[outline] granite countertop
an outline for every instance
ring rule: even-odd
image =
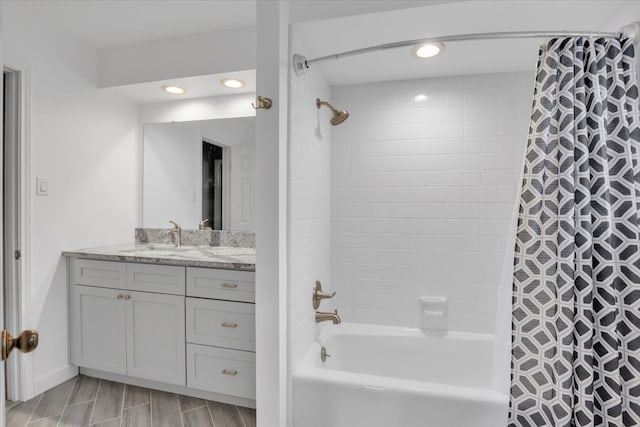
[[[144,244],[136,243],[63,251],[62,256],[99,260],[135,262],[157,264],[176,265],[225,269],[232,270],[255,271],[255,249],[240,247],[202,246],[186,246],[176,247],[172,245],[151,243]]]

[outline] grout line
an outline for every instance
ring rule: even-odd
[[[183,413],[190,412],[195,410],[200,409],[204,407],[208,407],[208,405],[204,404],[206,405],[204,405],[197,407],[192,408],[184,411],[180,411]]]
[[[95,401],[95,399],[85,400],[87,401],[76,402],[71,404],[65,405],[65,410],[68,407],[73,407],[78,405],[85,404],[89,402]]]
[[[212,422],[212,426],[215,427],[216,427],[216,424],[214,419],[213,418],[210,407],[209,408],[208,402],[209,401],[205,400],[207,403],[206,407],[209,414],[210,418]]]
[[[150,404],[148,401],[147,403],[143,403],[135,405],[129,407],[123,408],[123,412],[125,410],[132,409],[147,405],[151,405]]]
[[[237,405],[233,405],[237,412],[241,421],[242,421],[243,427],[247,427],[247,424],[242,415],[242,414],[238,408],[238,406]]]
[[[52,415],[52,416],[41,418],[36,420],[31,423],[25,425],[25,427],[33,426],[35,423],[39,423],[44,420],[47,420],[52,419],[57,417],[60,419],[61,419],[61,415]],[[59,423],[59,420],[58,421]]]
[[[124,406],[124,402],[123,405],[123,410],[133,408],[147,404],[150,404],[151,399],[150,392],[148,397],[149,401],[147,402],[141,403],[127,407]],[[126,384],[125,387],[129,387],[130,385]],[[145,387],[145,390],[146,388],[149,392],[149,389]],[[143,387],[138,387],[141,388]]]
[[[89,424],[92,426],[98,425],[110,421],[120,418],[121,417],[113,417],[113,418],[101,421],[99,423],[95,424]]]
[[[182,427],[184,427],[184,420],[183,413],[181,411],[180,403],[179,398],[177,394],[174,394],[178,405],[178,411],[180,412],[180,416],[182,425]]]
[[[92,423],[95,413],[95,407],[97,403],[97,399],[99,395],[100,390],[102,386],[102,379],[100,379],[98,385],[98,387],[96,393],[96,399],[94,400],[94,404],[92,409],[90,418],[89,425],[94,424]]]
[[[38,399],[38,403],[35,405],[28,418],[25,424],[25,425],[28,424],[33,416],[33,414],[39,405],[45,393],[46,392],[44,392],[40,394],[40,398]]]
[[[56,426],[59,426],[65,412],[68,406],[68,403],[75,387],[78,381],[79,376],[77,374],[74,379],[73,385],[72,385],[66,400],[65,399],[65,404],[59,418],[57,423]]]
[[[121,401],[120,418],[120,425],[122,424],[122,420],[124,416],[124,407],[125,395],[127,391],[127,387],[129,387],[125,384],[123,384],[123,388]]]

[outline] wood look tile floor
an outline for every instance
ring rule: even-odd
[[[86,427],[91,426],[102,427],[256,427],[255,409],[247,408],[123,384],[80,375],[28,401],[14,405],[6,411],[6,427]]]

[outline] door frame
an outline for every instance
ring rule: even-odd
[[[2,65],[3,73],[7,72],[14,90],[4,95],[10,97],[9,102],[14,103],[17,113],[13,119],[8,119],[7,125],[13,127],[15,138],[8,142],[17,145],[14,155],[17,166],[17,172],[15,177],[17,182],[17,194],[11,194],[12,198],[17,199],[19,212],[13,220],[18,232],[12,240],[14,245],[17,244],[21,253],[20,262],[14,274],[19,280],[11,280],[5,291],[6,299],[3,303],[5,310],[4,316],[6,320],[5,327],[11,334],[17,334],[27,327],[33,327],[32,322],[28,315],[30,311],[30,225],[29,221],[30,203],[30,146],[29,130],[30,126],[30,72],[28,68],[5,58]],[[7,360],[7,400],[26,401],[34,396],[34,377],[32,356],[15,355]]]
[[[195,219],[199,223],[202,218],[202,189],[203,185],[202,178],[202,144],[205,143],[222,148],[222,166],[223,170],[222,197],[222,230],[231,230],[230,213],[230,185],[231,163],[230,159],[229,146],[218,141],[201,135],[198,149],[197,170],[198,175],[197,186],[197,209],[199,217]],[[208,226],[212,226],[210,223]]]

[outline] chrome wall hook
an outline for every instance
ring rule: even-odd
[[[257,96],[257,106],[253,103],[251,103],[251,106],[255,109],[265,109],[267,110],[271,108],[272,104],[272,100],[269,98],[264,97],[260,96]]]

